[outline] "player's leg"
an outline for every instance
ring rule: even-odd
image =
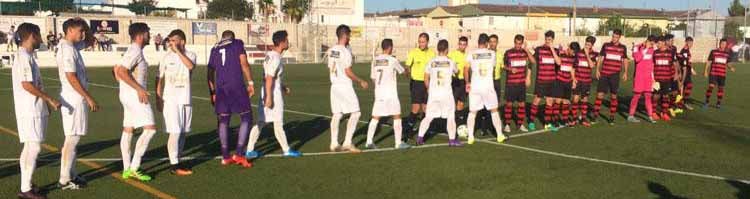
[[[217,126],[219,139],[220,143],[220,148],[222,156],[222,165],[227,165],[234,164],[234,162],[231,158],[231,154],[229,150],[229,135],[230,127],[229,127],[231,119],[231,113],[220,113],[217,117],[218,122]]]
[[[717,77],[712,75],[713,76],[709,76],[709,84],[706,91],[705,95],[704,108],[708,107],[709,103],[710,103],[710,99],[713,93],[713,89],[716,87],[717,83]]]
[[[21,177],[21,188],[19,193],[19,197],[24,196],[31,196],[27,198],[37,197],[41,197],[41,195],[34,191],[32,185],[32,178],[34,171],[36,167],[36,161],[39,154],[41,150],[41,143],[37,141],[27,141],[22,144],[24,145],[21,153],[19,161]]]
[[[60,178],[57,185],[60,188],[65,190],[70,189],[78,189],[83,187],[86,183],[86,181],[76,174],[75,170],[76,148],[82,136],[86,134],[87,128],[87,121],[88,107],[84,101],[70,102],[63,97],[62,96],[63,105],[61,108],[61,115],[63,122],[63,129],[65,137],[64,143],[61,151]]]
[[[610,125],[613,125],[615,120],[615,116],[618,110],[619,102],[617,95],[619,88],[619,79],[619,75],[615,75],[617,76],[612,76],[615,78],[611,78],[609,85],[610,86],[609,90],[610,94],[610,105],[609,110],[610,108],[609,121]]]
[[[562,111],[562,117],[563,123],[567,123],[568,126],[574,126],[574,125],[570,119],[569,114],[570,116],[571,109],[570,111],[570,106],[571,102],[570,102],[569,98],[567,98],[562,100],[562,104],[561,109],[562,107],[561,113]]]
[[[426,114],[425,118],[421,121],[419,127],[418,132],[418,136],[416,142],[417,145],[423,145],[424,143],[424,136],[426,133],[431,123],[434,118],[431,114]],[[428,110],[426,111],[430,111],[432,110]]]
[[[261,155],[260,151],[255,151],[255,146],[259,138],[260,134],[263,129],[267,124],[265,121],[258,121],[251,129],[248,141],[246,153],[245,151],[245,157],[249,159],[259,158]]]
[[[74,182],[72,178],[77,176],[74,173],[75,168],[73,168],[74,163],[76,154],[76,146],[80,140],[81,136],[75,135],[66,135],[63,146],[61,150],[60,177],[58,186],[62,189],[66,190],[69,189],[80,189],[82,185],[80,182]]]
[[[274,131],[274,135],[281,148],[283,151],[283,156],[286,157],[299,157],[303,154],[299,152],[290,148],[286,135],[286,133],[283,127],[283,121],[274,121],[273,123]]]
[[[342,148],[347,151],[354,153],[358,153],[362,151],[360,150],[353,145],[352,140],[361,114],[358,110],[357,112],[353,112],[351,113],[347,122],[347,127],[346,131],[345,140],[343,141]]]
[[[338,140],[339,128],[340,124],[339,124],[341,119],[343,115],[340,113],[333,113],[331,120],[330,126],[331,138],[330,148],[329,149],[333,152],[337,152],[341,150],[340,145]]]
[[[479,110],[471,110],[471,108],[470,107],[470,111],[467,117],[468,137],[467,143],[469,144],[473,144],[475,140],[474,132],[475,128],[476,119],[477,111]],[[472,99],[470,98],[469,100],[471,101]]]
[[[642,95],[642,92],[634,92],[630,103],[628,121],[630,122],[634,122],[638,119],[636,118],[635,117],[635,113],[638,106],[638,103]],[[648,97],[647,99],[646,97],[645,101],[649,101]]]
[[[520,99],[516,99],[518,100],[515,100],[517,105],[517,115],[518,113],[517,120],[517,125],[520,131],[524,132],[528,132],[529,130],[525,127],[526,111],[526,104],[525,100]]]
[[[398,114],[393,116],[393,120],[394,138],[394,147],[398,149],[407,149],[411,147],[410,145],[404,142],[402,138],[403,136],[402,118],[400,114]]]
[[[718,77],[718,82],[717,99],[716,108],[720,108],[721,107],[721,103],[725,93],[724,87],[725,89],[725,81],[726,81],[725,77]]]
[[[497,139],[498,142],[504,142],[507,138],[507,136],[502,133],[501,129],[502,125],[502,122],[499,115],[498,107],[496,105],[494,108],[490,109],[490,112],[492,123],[495,129],[496,129]]]
[[[374,143],[373,141],[375,133],[379,124],[379,117],[373,115],[368,125],[367,135],[365,148],[370,149],[375,149],[377,148]],[[395,125],[395,120],[394,123]]]
[[[545,99],[544,119],[544,129],[547,130],[551,130],[556,131],[555,126],[551,124],[553,123],[553,119],[552,117],[554,113],[554,102],[553,98],[547,97]]]
[[[512,101],[510,101],[506,100],[506,102],[504,106],[504,111],[503,115],[505,120],[505,127],[503,127],[503,131],[506,133],[510,133],[510,128],[512,122],[512,118],[513,110],[512,112],[513,105]]]
[[[450,113],[449,114],[447,120],[447,130],[449,138],[449,146],[454,147],[458,147],[462,146],[460,140],[456,138],[457,125],[456,124],[455,119],[455,115]]]
[[[573,121],[573,125],[577,125],[580,120],[579,110],[581,106],[580,105],[580,95],[576,92],[577,93],[572,96],[571,107],[571,120]]]
[[[652,101],[652,93],[650,92],[646,92],[642,95],[644,95],[644,99],[645,105],[647,111],[648,119],[649,117],[649,122],[654,123],[655,123],[656,118],[654,118],[654,111]]]
[[[593,121],[596,121],[600,115],[600,113],[602,102],[604,97],[609,91],[609,87],[610,87],[608,79],[610,79],[608,77],[604,76],[603,76],[599,79],[597,87],[597,93],[593,109],[592,116],[591,116]]]
[[[533,130],[536,129],[534,121],[535,121],[538,116],[538,113],[541,100],[540,96],[537,94],[535,94],[530,108],[530,114],[528,118],[529,125],[529,129]],[[535,90],[535,93],[537,89],[538,91],[538,84],[537,87]]]
[[[252,167],[252,163],[248,161],[244,155],[247,150],[247,141],[250,133],[250,129],[252,124],[252,114],[251,110],[246,112],[240,113],[240,126],[238,130],[238,134],[235,151],[234,155],[231,156],[232,160],[237,164],[245,168],[249,168]]]

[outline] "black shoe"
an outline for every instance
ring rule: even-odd
[[[87,180],[84,178],[80,176],[75,176],[71,181],[81,186],[82,187],[88,186],[87,185]]]
[[[614,125],[615,123],[615,118],[613,116],[609,117],[609,121],[608,119],[609,125]]]
[[[46,199],[46,196],[43,195],[32,189],[32,190],[25,192],[19,192],[16,196],[20,199]]]

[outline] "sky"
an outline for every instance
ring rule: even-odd
[[[722,14],[727,15],[727,9],[732,0],[577,0],[578,6],[586,7],[590,7],[594,5],[602,7],[646,8],[672,10],[685,10],[689,7],[693,9],[699,8],[704,9],[711,8],[711,4],[715,1],[718,9]],[[447,0],[365,0],[365,12],[379,12],[417,8],[432,7],[439,3],[442,5],[447,5]],[[480,0],[480,3],[503,4],[516,4],[520,3],[524,4],[539,5],[572,6],[572,0]],[[747,2],[747,0],[741,0],[741,2]]]

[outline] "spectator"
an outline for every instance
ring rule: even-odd
[[[99,50],[102,51],[106,51],[108,50],[107,43],[106,45],[107,39],[108,39],[104,33],[100,32],[97,36],[97,42],[99,45]]]
[[[55,49],[57,45],[57,39],[55,35],[52,31],[49,31],[47,37],[46,35],[47,43],[47,48],[51,51],[55,51]]]
[[[163,46],[163,50],[166,51],[168,47],[169,42],[169,38],[167,37],[168,38],[164,38],[164,40],[162,42]]]
[[[159,51],[160,47],[160,45],[161,45],[163,41],[163,36],[162,38],[161,34],[157,34],[155,38],[154,39],[156,51]]]
[[[6,51],[11,52],[14,50],[13,47],[17,47],[14,40],[15,36],[15,26],[11,26],[9,31],[6,33],[7,37],[7,41]]]

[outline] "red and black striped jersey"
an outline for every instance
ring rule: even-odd
[[[606,76],[616,74],[620,72],[622,68],[624,59],[628,59],[627,54],[627,47],[620,43],[615,44],[611,42],[607,42],[609,43],[604,43],[600,52],[600,56],[602,57],[603,61],[602,67],[601,74]]]
[[[556,79],[559,81],[566,83],[570,83],[572,80],[572,74],[576,64],[577,66],[577,59],[575,55],[571,55],[569,56],[561,54],[560,59],[561,63],[557,71]]]
[[[728,63],[729,65],[730,59],[730,53],[728,50],[714,49],[709,54],[708,61],[712,62],[711,63],[710,74],[712,76],[718,76],[725,77],[726,75],[726,71]]]
[[[692,62],[690,61],[692,57],[692,55],[690,49],[686,47],[683,47],[677,55],[677,57],[681,66],[692,67]]]
[[[504,53],[503,60],[505,68],[508,72],[505,72],[506,76],[506,85],[524,85],[526,78],[529,55],[525,49],[519,48],[511,48]],[[509,72],[512,68],[521,71],[516,73]]]
[[[576,78],[579,84],[590,84],[592,81],[592,69],[593,65],[591,65],[596,63],[596,57],[598,56],[598,52],[589,52],[590,59],[594,63],[590,64],[589,64],[585,57],[586,56],[583,50],[581,50],[581,51],[577,53],[577,58],[578,62],[575,66],[575,68]]]
[[[535,58],[537,62],[537,66],[536,83],[539,84],[552,83],[556,78],[556,72],[555,74],[556,65],[553,53],[551,47],[547,46],[540,46],[535,49]]]
[[[654,52],[654,76],[655,80],[660,81],[668,81],[673,79],[675,73],[674,66],[674,56],[675,58],[674,52],[670,49],[661,50],[657,48]]]

